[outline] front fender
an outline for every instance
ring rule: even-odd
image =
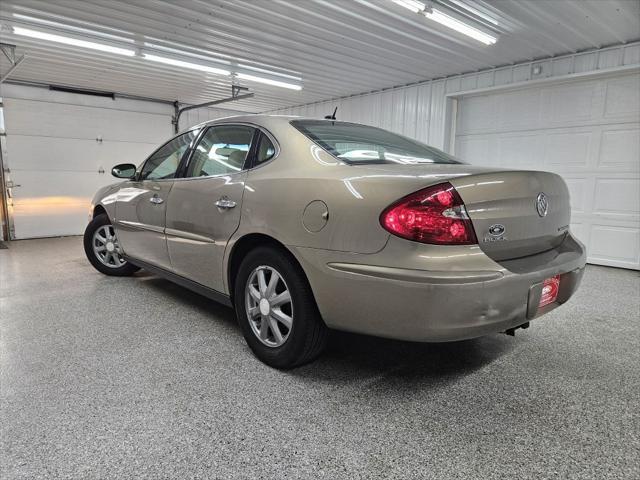
[[[93,219],[95,210],[97,206],[101,206],[106,212],[109,218],[113,220],[115,218],[116,210],[115,212],[117,194],[123,182],[112,184],[101,188],[97,191],[92,200],[89,217],[89,222]]]

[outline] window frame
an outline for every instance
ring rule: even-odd
[[[256,141],[256,147],[254,151],[254,154],[251,160],[251,168],[258,168],[264,165],[269,163],[276,158],[279,153],[279,148],[275,140],[272,135],[268,134],[262,129]],[[258,152],[261,144],[263,140],[263,138],[267,138],[271,143],[274,149],[274,152],[271,157],[266,160],[262,162],[258,163]]]
[[[173,179],[177,181],[183,181],[212,178],[240,174],[263,166],[275,160],[280,153],[280,148],[279,144],[273,135],[263,127],[259,125],[247,122],[220,122],[207,125],[199,126],[202,130],[196,137],[183,158],[179,168],[179,174]],[[186,176],[189,165],[196,147],[209,129],[223,126],[241,126],[250,127],[254,129],[250,147],[241,172],[227,173],[205,176],[190,177]],[[269,160],[257,165],[255,164],[258,145],[261,135],[266,135],[274,145],[275,151],[274,155]]]
[[[257,128],[253,125],[238,123],[219,123],[206,126],[202,128],[202,132],[197,137],[196,142],[192,144],[189,149],[188,156],[184,159],[184,163],[181,167],[180,172],[180,177],[176,176],[176,180],[200,179],[211,178],[232,175],[241,173],[247,170],[247,165],[254,154],[256,144]],[[241,170],[237,172],[229,173],[222,173],[213,175],[199,176],[187,176],[187,172],[195,150],[206,134],[212,128],[227,126],[233,127],[237,126],[248,127],[253,129],[248,152]]]
[[[133,180],[139,182],[151,181],[156,182],[164,182],[173,181],[177,179],[181,173],[182,167],[185,160],[186,156],[190,154],[193,148],[194,143],[200,138],[202,132],[196,134],[183,153],[179,161],[173,178],[167,179],[142,179],[142,173],[146,165],[156,153],[175,140],[180,137],[201,129],[203,127],[196,128],[194,127],[178,134],[172,137],[153,151],[141,164],[137,170]]]

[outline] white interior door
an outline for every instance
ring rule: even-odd
[[[155,105],[155,111],[134,111],[142,102],[108,99],[66,94],[64,103],[40,99],[4,98],[7,153],[5,161],[13,187],[9,204],[16,239],[81,234],[86,226],[91,199],[98,188],[116,181],[109,173],[113,165],[126,162],[138,164],[172,134],[171,117],[168,109],[162,114]],[[75,99],[79,103],[68,103]]]
[[[640,74],[632,73],[598,78],[459,98],[455,137],[455,155],[473,164],[500,167],[551,171],[562,175],[570,188],[572,207],[572,230],[587,246],[589,263],[640,269]]]

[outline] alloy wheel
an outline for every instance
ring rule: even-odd
[[[112,225],[103,225],[96,230],[94,234],[92,243],[95,256],[102,264],[110,268],[119,268],[123,266],[127,263],[122,254],[114,228]]]
[[[291,332],[293,324],[293,306],[290,292],[286,283],[277,270],[269,266],[259,266],[253,270],[248,279],[245,289],[245,303],[247,315],[252,331],[261,342],[270,347],[280,347],[285,343]]]

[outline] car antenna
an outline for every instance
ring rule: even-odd
[[[327,115],[323,118],[331,120],[336,120],[336,115],[338,107],[336,106],[332,115]]]

